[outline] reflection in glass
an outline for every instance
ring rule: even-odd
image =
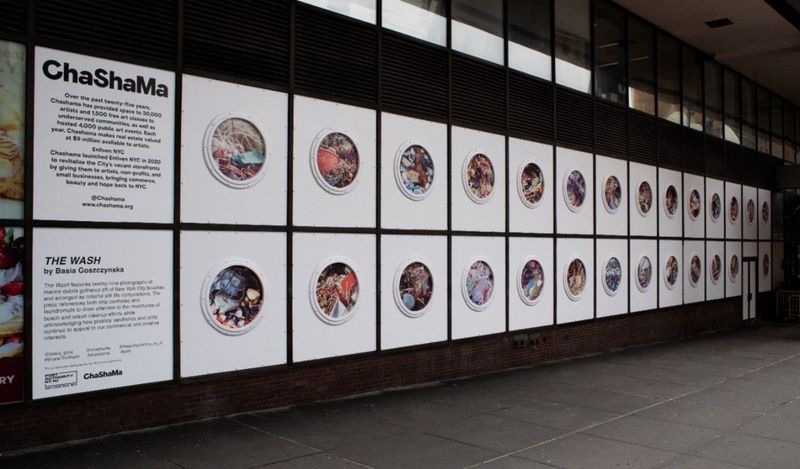
[[[650,114],[655,114],[655,82],[654,59],[654,30],[650,25],[636,18],[628,16],[628,99],[629,107]]]
[[[589,0],[559,0],[555,5],[555,60],[556,83],[587,93],[591,92],[590,42]]]
[[[299,0],[299,1],[322,8],[373,24],[376,24],[376,0]]]
[[[781,98],[774,94],[771,94],[771,128],[772,136],[771,155],[777,158],[783,158],[783,102]]]
[[[658,117],[679,124],[681,123],[679,87],[680,81],[680,52],[679,43],[674,39],[659,31],[657,35],[657,85]]]
[[[752,81],[742,78],[741,81],[741,108],[742,130],[742,144],[747,147],[752,149],[756,149],[756,106],[755,89]]]
[[[502,2],[496,1],[487,2],[482,0],[452,0],[452,22],[451,26],[452,44],[453,49],[503,66],[504,62],[503,18]]]
[[[594,29],[594,45],[595,61],[594,65],[595,79],[595,95],[612,102],[624,104],[626,87],[625,78],[625,51],[624,42],[625,16],[623,11],[614,5],[605,1],[599,0],[595,2]]]
[[[790,162],[795,162],[795,143],[796,139],[795,130],[796,123],[795,122],[795,109],[787,100],[784,104],[784,159]]]
[[[446,36],[447,32],[445,0],[382,0],[382,26],[386,28],[442,46],[446,46]]]
[[[684,46],[682,56],[682,80],[683,100],[682,105],[683,125],[699,131],[703,131],[703,103],[702,99],[703,87],[702,89],[703,58],[699,52],[687,46]]]
[[[724,92],[724,103],[725,115],[724,119],[725,129],[725,140],[737,143],[741,143],[740,116],[740,87],[739,76],[733,71],[726,69],[723,76]]]
[[[756,87],[757,124],[758,130],[758,136],[757,143],[758,151],[763,153],[770,154],[770,138],[769,134],[770,126],[770,105],[769,94],[764,88]]]
[[[551,11],[550,0],[508,0],[508,55],[509,67],[547,80],[551,80]]]
[[[719,65],[710,60],[705,60],[704,64],[705,70],[704,80],[705,94],[705,123],[704,128],[706,133],[721,138],[723,137],[722,119],[722,107],[723,95],[721,69]]]

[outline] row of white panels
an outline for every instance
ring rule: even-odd
[[[510,138],[507,153],[505,136],[456,127],[451,128],[450,164],[448,168],[447,125],[385,113],[380,115],[380,136],[376,133],[377,111],[304,97],[294,98],[293,155],[288,159],[287,94],[195,77],[185,76],[183,93],[181,218],[182,222],[285,225],[287,220],[288,170],[292,168],[293,222],[297,226],[376,227],[376,203],[381,205],[381,228],[447,230],[449,177],[451,190],[452,230],[505,232],[507,204],[511,232],[655,236],[771,240],[771,193],[765,190],[636,163]],[[376,183],[378,171],[375,154],[381,147],[380,195]]]

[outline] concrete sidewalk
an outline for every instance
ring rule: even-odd
[[[146,432],[111,437],[84,444],[0,459],[0,468],[253,468],[464,467],[477,466],[489,468],[712,467],[800,467],[800,325],[766,325],[745,329],[527,369],[331,403],[310,405],[279,412],[260,412]]]

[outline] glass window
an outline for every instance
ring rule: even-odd
[[[625,14],[621,9],[606,1],[599,0],[595,1],[594,27],[594,48],[595,95],[606,100],[621,104],[625,103],[626,96],[625,47]]]
[[[783,120],[782,116],[783,112],[783,102],[781,98],[773,94],[771,96],[771,127],[772,139],[771,152],[772,156],[779,158],[783,158]]]
[[[701,131],[703,130],[703,103],[702,98],[703,88],[702,86],[703,82],[702,77],[704,60],[699,52],[684,45],[682,55],[682,79],[683,99],[682,103],[683,117],[683,125]]]
[[[741,109],[742,125],[742,144],[747,147],[752,149],[756,149],[756,117],[757,113],[756,106],[755,89],[752,81],[742,78],[741,81],[741,101],[742,105]]]
[[[710,60],[705,60],[704,69],[705,126],[705,133],[721,138],[723,137],[723,125],[722,106],[723,100],[722,77],[721,66]]]
[[[4,162],[2,174],[5,189],[0,196],[0,218],[9,219],[23,219],[24,174],[22,170],[24,166],[25,150],[24,141],[25,135],[26,49],[24,45],[0,40],[0,153]],[[0,404],[3,398],[0,394]]]
[[[795,132],[795,108],[789,103],[784,101],[784,159],[794,163],[795,159],[795,143],[796,139]]]
[[[447,32],[445,0],[382,0],[382,27],[396,31],[442,46],[446,46],[446,36]]]
[[[659,31],[657,35],[657,83],[658,117],[680,124],[681,119],[679,89],[680,77],[680,47],[678,41]]]
[[[724,107],[725,113],[724,124],[724,136],[725,140],[737,143],[741,143],[740,115],[741,115],[740,98],[740,82],[738,74],[730,70],[725,69],[723,77],[724,91]]]
[[[591,92],[590,24],[589,17],[589,0],[560,0],[555,3],[555,61],[556,83],[587,93]]]
[[[648,24],[629,15],[628,20],[628,103],[631,108],[650,114],[655,114],[655,104],[654,29]]]
[[[768,154],[770,153],[770,136],[769,132],[770,126],[769,122],[770,116],[769,108],[770,104],[769,95],[767,91],[760,87],[756,87],[756,94],[757,115],[758,137],[758,151]]]
[[[504,65],[503,13],[501,1],[468,0],[452,0],[452,20],[451,29],[453,49],[500,65]]]
[[[552,74],[551,43],[551,0],[508,0],[508,55],[509,67],[550,81]]]
[[[313,5],[322,8],[360,20],[373,24],[376,24],[376,0],[300,0],[301,2]]]

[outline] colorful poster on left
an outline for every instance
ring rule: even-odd
[[[25,150],[24,146],[25,124],[25,45],[0,40],[0,219],[21,219],[23,215],[24,181],[24,166]]]

